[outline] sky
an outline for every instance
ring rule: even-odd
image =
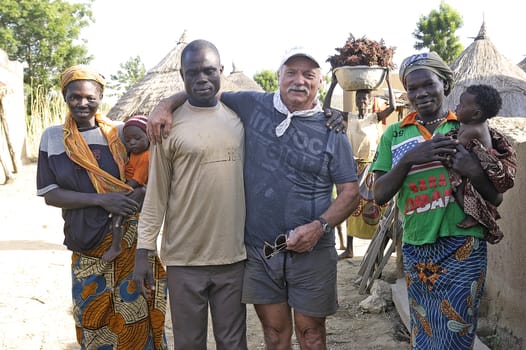
[[[96,58],[90,64],[107,77],[118,72],[120,65],[138,55],[149,71],[172,50],[185,30],[189,40],[206,39],[215,44],[219,50],[226,74],[230,74],[233,65],[250,77],[264,69],[276,70],[285,52],[292,47],[301,46],[308,48],[321,63],[324,74],[329,72],[330,66],[325,60],[336,53],[335,48],[344,46],[350,32],[357,38],[365,36],[370,39],[377,40],[384,39],[386,46],[395,47],[394,62],[398,66],[405,57],[417,52],[413,47],[415,40],[412,34],[420,17],[429,15],[432,10],[438,10],[441,0],[377,0],[373,1],[339,0],[310,1],[306,0],[263,0],[259,1],[205,0],[95,0],[92,6],[95,21],[82,31],[81,37],[87,40],[89,54]],[[446,2],[463,16],[464,25],[456,33],[465,48],[472,43],[484,20],[490,40],[504,56],[514,63],[518,63],[526,57],[525,25],[526,2],[514,0],[480,0],[476,1],[450,0]],[[73,2],[82,2],[82,0],[69,0]]]

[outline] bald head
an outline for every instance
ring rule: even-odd
[[[193,56],[196,52],[203,51],[212,51],[217,57],[220,62],[220,56],[218,50],[214,44],[206,40],[200,39],[191,42],[184,48],[181,54],[181,63],[183,64],[188,55]]]
[[[180,71],[185,85],[185,89],[188,95],[188,100],[190,104],[200,107],[208,107],[215,106],[217,102],[216,95],[220,88],[221,76],[224,67],[221,64],[218,50],[211,42],[204,40],[196,40],[189,43],[183,50],[181,56],[181,66]]]

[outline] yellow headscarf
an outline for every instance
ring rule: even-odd
[[[96,122],[107,141],[110,150],[119,169],[120,175],[120,179],[115,178],[110,174],[100,168],[97,161],[88,145],[78,130],[77,125],[70,112],[68,112],[63,129],[63,133],[65,152],[71,160],[83,168],[87,170],[90,180],[98,193],[117,192],[134,190],[124,182],[124,166],[127,156],[126,150],[124,145],[119,138],[119,133],[118,129],[110,119],[102,116],[98,112],[95,116]],[[92,80],[98,82],[104,89],[105,83],[103,76],[87,66],[78,65],[66,69],[61,76],[61,86],[63,95],[68,84],[73,81],[80,80]]]
[[[68,68],[61,74],[61,90],[64,95],[65,89],[70,82],[78,80],[93,80],[100,84],[103,92],[106,84],[104,76],[98,73],[97,71],[90,67],[85,65],[75,65]]]

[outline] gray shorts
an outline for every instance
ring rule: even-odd
[[[289,306],[307,316],[316,317],[325,317],[335,313],[338,307],[337,298],[337,263],[338,259],[336,249],[332,247],[318,249],[308,253],[297,253],[286,251],[267,259],[263,255],[262,248],[247,246],[247,259],[243,283],[242,302],[248,304],[274,304],[287,302]]]

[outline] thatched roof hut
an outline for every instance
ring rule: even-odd
[[[116,103],[108,112],[108,117],[115,120],[125,120],[131,116],[137,114],[143,114],[148,115],[158,102],[162,99],[176,92],[184,89],[184,84],[180,74],[180,59],[181,53],[186,44],[186,34],[184,31],[177,44],[157,65],[147,72],[145,76],[131,87]]]
[[[131,115],[140,114],[148,115],[160,100],[184,89],[184,83],[181,77],[180,72],[181,53],[183,49],[187,44],[186,30],[181,36],[177,44],[157,65],[147,72],[145,76],[130,88],[116,103],[107,113],[108,117],[115,120],[127,120]],[[225,91],[252,90],[262,91],[261,87],[251,79],[240,72],[231,72],[234,73],[226,77],[222,77],[221,85],[221,89]]]
[[[226,91],[249,90],[258,91],[263,92],[264,91],[260,85],[255,81],[251,78],[244,74],[242,70],[238,70],[234,63],[232,65],[232,69],[231,74],[227,75],[222,83],[222,89]]]
[[[526,117],[526,72],[519,68],[519,66],[500,54],[496,48],[487,36],[485,23],[483,23],[479,32],[473,43],[466,48],[463,52],[451,65],[454,74],[455,84],[451,93],[447,98],[446,102],[449,108],[454,110],[459,100],[460,96],[467,86],[474,84],[487,84],[496,88],[500,93],[503,101],[503,105],[498,115],[502,117]]]

